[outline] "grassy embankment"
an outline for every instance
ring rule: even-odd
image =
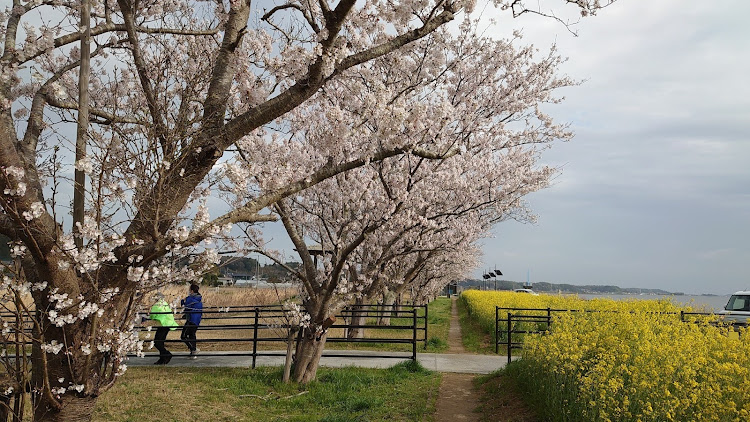
[[[457,307],[462,335],[462,342],[465,349],[470,353],[483,354],[495,354],[494,339],[492,333],[483,330],[479,322],[468,313],[467,306],[462,296],[457,301]],[[500,353],[503,354],[504,350],[500,349]]]
[[[432,420],[441,374],[425,370],[416,363],[406,362],[389,369],[382,370],[355,368],[334,369],[320,368],[317,381],[306,385],[281,383],[281,368],[262,367],[255,370],[228,368],[190,368],[150,367],[129,369],[112,390],[103,395],[97,403],[94,420],[103,422],[160,420],[165,421],[232,421],[255,422],[278,421],[426,421]]]
[[[449,298],[441,297],[428,304],[427,331],[426,349],[423,342],[418,343],[417,353],[438,353],[446,351],[448,347],[447,343],[451,314],[451,302]],[[335,349],[362,350],[403,351],[411,351],[411,344],[367,343],[338,343],[330,342],[326,344],[326,348]],[[365,338],[404,339],[411,339],[413,334],[411,329],[376,329],[376,318],[368,318],[366,324],[374,328],[365,328]],[[400,318],[391,318],[391,326],[412,326],[412,317]],[[329,336],[344,337],[343,329],[337,329],[329,331]],[[424,338],[424,331],[418,331],[416,336],[420,339]],[[423,327],[424,319],[418,319],[417,323],[418,327]],[[421,308],[418,313],[418,317],[424,317],[424,312]]]
[[[480,394],[480,405],[476,410],[480,422],[540,422],[544,420],[539,416],[538,407],[531,402],[521,388],[516,379],[507,374],[503,369],[494,373],[477,377],[474,381],[475,387]]]

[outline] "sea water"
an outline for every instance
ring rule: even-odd
[[[704,309],[708,312],[713,311],[717,311],[724,308],[728,301],[730,296],[710,295],[653,295],[645,294],[641,295],[617,294],[578,294],[577,296],[583,299],[602,298],[609,298],[615,300],[654,300],[663,299],[672,300],[675,304],[691,306],[695,309]]]

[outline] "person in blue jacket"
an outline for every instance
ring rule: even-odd
[[[181,301],[185,322],[182,332],[181,338],[185,343],[190,351],[190,359],[196,359],[196,355],[199,351],[196,345],[197,338],[196,333],[202,318],[202,311],[203,307],[202,298],[197,284],[191,284],[189,291],[189,295]]]

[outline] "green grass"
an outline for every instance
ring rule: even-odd
[[[332,369],[322,368],[318,370],[318,379],[306,385],[281,383],[282,368],[262,367],[254,370],[233,368],[130,368],[112,389],[99,399],[93,421],[141,421],[157,420],[161,422],[194,420],[199,421],[243,421],[247,422],[274,421],[431,421],[440,382],[440,374],[426,370],[417,363],[409,361],[384,370],[355,368]]]
[[[418,342],[417,353],[439,353],[447,351],[448,347],[447,343],[450,324],[451,303],[449,298],[441,297],[428,304],[428,320],[426,348],[424,342]],[[342,343],[326,342],[326,349],[369,350],[394,351],[412,351],[412,344],[366,343]],[[365,328],[365,336],[372,338],[402,338],[411,339],[413,334],[411,330],[373,329]],[[411,318],[391,318],[391,324],[395,326],[412,324]],[[328,335],[343,336],[343,329]],[[371,318],[365,322],[369,325],[375,325],[375,319]],[[423,338],[425,332],[417,331],[418,338]],[[418,320],[419,327],[423,325],[423,320]],[[420,311],[419,316],[423,316],[424,312]]]
[[[484,331],[477,320],[471,317],[468,313],[465,301],[459,297],[457,301],[457,306],[462,335],[462,341],[465,349],[470,353],[483,354],[495,354],[494,337]],[[501,355],[504,354],[504,348],[501,347],[499,351]]]
[[[439,353],[447,351],[451,316],[451,299],[447,297],[439,297],[428,305],[428,321],[427,344],[427,348],[424,352],[435,353]]]

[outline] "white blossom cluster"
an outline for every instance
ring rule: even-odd
[[[27,250],[27,247],[19,241],[20,242],[12,242],[11,244],[10,253],[11,257],[15,258],[19,258],[24,256]]]
[[[56,287],[50,293],[48,298],[53,308],[47,311],[47,316],[51,323],[59,327],[75,323],[76,321],[85,319],[94,314],[100,317],[104,314],[104,309],[101,308],[99,303],[87,302],[82,295],[78,296],[75,301],[69,297],[67,293],[60,293]],[[101,296],[108,299],[101,302],[106,303],[111,297],[105,293]],[[74,301],[77,305],[77,313],[73,312],[73,307]]]
[[[96,349],[100,352],[111,352],[120,357],[125,356],[127,353],[132,352],[139,356],[143,356],[143,341],[139,339],[138,331],[132,328],[128,330],[106,329],[101,337],[97,341]]]
[[[56,355],[63,349],[64,345],[65,344],[59,343],[55,340],[53,340],[49,343],[45,343],[40,346],[41,350],[42,350],[47,353],[50,353]]]
[[[43,215],[45,209],[43,204],[39,201],[32,203],[30,207],[30,211],[25,211],[21,214],[25,220],[30,221]]]
[[[25,195],[27,187],[26,183],[23,180],[25,172],[22,168],[13,166],[9,166],[1,170],[11,186],[10,179],[13,178],[15,183],[15,188],[8,187],[4,189],[3,194],[11,196],[21,196]]]
[[[93,174],[94,168],[94,164],[91,157],[87,156],[82,158],[75,162],[75,169],[83,172],[89,175]]]
[[[93,219],[86,217],[83,224],[77,223],[79,235],[87,238],[97,240],[97,244],[83,247],[79,250],[75,244],[73,235],[69,234],[62,236],[61,240],[60,251],[62,255],[58,261],[58,267],[64,270],[69,268],[72,263],[77,269],[84,273],[96,271],[105,263],[112,263],[116,261],[114,253],[115,248],[123,245],[125,241],[120,235],[114,234],[105,239],[98,225]]]
[[[223,173],[229,183],[226,189],[232,192],[238,196],[243,196],[248,187],[248,182],[251,174],[249,168],[238,163],[226,163],[224,167]]]
[[[289,320],[289,324],[297,326],[301,328],[307,328],[310,326],[311,318],[310,314],[303,309],[296,303],[289,301],[285,301],[283,304],[283,308],[286,312],[286,314]]]
[[[147,268],[140,266],[134,266],[128,267],[127,274],[127,279],[138,284],[139,288],[144,289],[151,287],[189,280],[195,280],[204,270],[203,266],[198,265],[193,268],[189,267],[184,267],[176,268],[172,263],[166,262],[162,264],[153,264]],[[134,264],[140,262],[143,258],[139,256],[134,260]],[[208,267],[209,263],[204,266]]]
[[[193,225],[196,230],[200,230],[202,227],[210,223],[210,216],[206,202],[207,201],[202,201],[199,205],[194,217],[193,221]]]
[[[16,294],[23,296],[33,291],[41,291],[45,289],[48,283],[45,281],[32,283],[22,278],[7,275],[3,275],[0,284],[0,291],[10,292],[14,295]]]
[[[68,382],[67,388],[61,385],[57,387],[51,387],[51,393],[59,397],[59,396],[65,394],[66,391],[74,391],[80,393],[85,389],[85,386],[81,384],[73,384],[72,382]],[[62,378],[58,378],[57,381],[60,384],[64,384],[66,379]]]
[[[187,240],[190,234],[190,229],[184,226],[180,226],[170,230],[166,235],[170,236],[179,244]]]

